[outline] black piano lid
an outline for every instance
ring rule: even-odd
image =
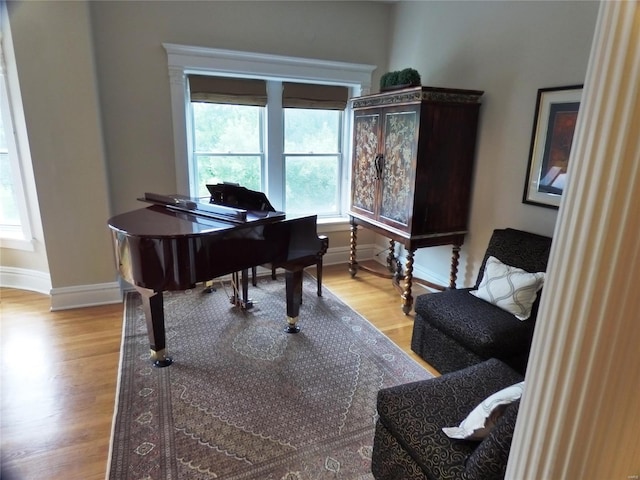
[[[235,223],[199,214],[192,211],[184,211],[159,205],[153,205],[148,207],[131,211],[114,216],[108,220],[108,224],[111,228],[128,236],[153,237],[164,238],[191,236],[206,234],[213,234],[227,230],[249,228],[269,223],[277,222],[283,220],[286,216],[281,212],[247,212],[247,220],[242,223]]]

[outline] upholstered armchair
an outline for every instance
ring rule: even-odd
[[[510,228],[494,230],[473,288],[451,289],[438,293],[431,293],[418,296],[415,305],[415,317],[411,345],[412,350],[441,373],[458,370],[491,358],[499,358],[518,371],[524,373],[529,353],[539,305],[542,282],[547,265],[552,238]]]
[[[378,418],[376,426],[372,459],[372,472],[376,480],[498,480],[504,477],[519,406],[519,399],[502,403],[499,415],[492,415],[492,428],[475,439],[455,439],[448,436],[442,429],[461,424],[483,401],[506,388],[523,381],[523,377],[498,359],[491,359],[479,364],[439,377],[380,390],[377,399]]]

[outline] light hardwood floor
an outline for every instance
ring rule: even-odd
[[[123,304],[50,312],[50,297],[36,293],[11,289],[0,289],[0,329],[2,351],[0,427],[3,480],[27,480],[36,479],[85,480],[104,479],[107,465],[110,434],[114,408],[123,314]],[[406,316],[401,312],[399,295],[387,280],[362,271],[352,280],[345,265],[325,266],[323,284],[382,331],[406,352],[433,373],[438,373],[409,350],[414,313]],[[426,290],[415,286],[413,293],[414,297]]]

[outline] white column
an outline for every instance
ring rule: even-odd
[[[569,181],[559,212],[546,282],[526,379],[526,387],[516,428],[507,474],[508,479],[606,479],[617,480],[638,479],[640,472],[640,113],[640,1],[611,1],[602,3],[596,29],[570,162]]]

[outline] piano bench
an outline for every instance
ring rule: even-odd
[[[274,281],[276,278],[276,269],[278,268],[291,269],[292,267],[303,268],[316,264],[317,296],[322,297],[322,281],[323,257],[328,248],[328,237],[320,234],[318,238],[321,240],[321,248],[316,254],[298,258],[285,262],[265,264],[266,268],[271,268],[271,277]],[[252,267],[252,281],[253,287],[257,285],[256,275],[257,267]]]

